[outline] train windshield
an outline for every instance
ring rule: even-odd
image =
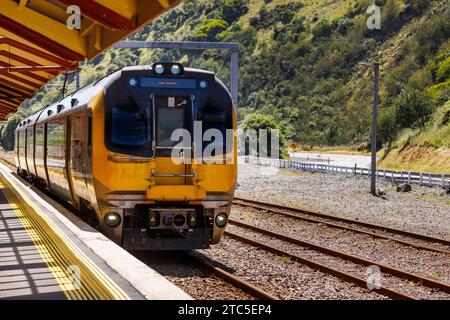
[[[120,107],[113,107],[112,110],[111,135],[111,139],[114,144],[125,146],[136,146],[134,147],[145,145],[151,142],[151,132],[150,123],[145,111],[129,110],[131,109],[118,106]]]
[[[139,100],[129,99],[117,99],[111,103],[111,108],[106,109],[107,119],[105,126],[106,144],[111,151],[135,156],[152,157],[152,117],[149,104]]]

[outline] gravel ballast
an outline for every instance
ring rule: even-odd
[[[375,262],[396,267],[409,272],[440,281],[450,283],[450,255],[448,254],[416,249],[400,243],[353,232],[329,227],[322,224],[302,221],[255,209],[236,206],[233,209],[233,219],[239,221],[291,237],[341,251],[371,260]]]
[[[450,197],[442,188],[436,187],[432,188],[423,186],[412,185],[412,192],[406,193],[396,191],[396,185],[381,179],[377,180],[378,188],[386,192],[385,198],[371,196],[369,192],[369,178],[356,175],[350,175],[326,173],[309,173],[282,169],[278,171],[270,168],[247,164],[239,164],[238,184],[235,196],[290,206],[321,211],[338,216],[382,225],[450,240]]]
[[[339,279],[335,277],[313,269],[284,257],[277,256],[249,245],[225,237],[220,244],[215,245],[213,249],[204,250],[200,250],[201,253],[220,263],[224,264],[229,268],[234,271],[233,274],[275,295],[282,299],[296,299],[300,300],[311,299],[337,299],[376,300],[388,298]]]
[[[178,252],[134,252],[135,256],[142,261],[193,297],[194,299],[203,300],[255,300],[253,297],[240,289],[215,276],[209,271],[195,263],[193,259],[189,257],[183,252]]]
[[[368,269],[366,266],[337,257],[293,244],[252,231],[238,227],[230,226],[229,230],[233,232],[254,240],[258,242],[264,243],[292,254],[324,264],[334,269],[340,270],[344,272],[352,274],[362,279],[367,279],[367,273]],[[394,290],[408,295],[417,299],[449,299],[450,295],[435,289],[422,286],[414,281],[407,280],[400,277],[396,277],[385,273],[381,273],[380,278],[380,284]]]

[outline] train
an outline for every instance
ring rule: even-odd
[[[86,86],[22,120],[15,131],[15,161],[18,174],[62,201],[76,208],[79,216],[126,250],[185,250],[209,248],[211,244],[219,243],[227,226],[237,180],[237,163],[236,110],[229,92],[224,83],[209,71],[185,67],[176,62],[157,62],[151,65],[126,67]],[[173,135],[179,129],[188,135],[194,135],[194,139],[182,141],[186,135]],[[201,153],[210,150],[206,157]]]

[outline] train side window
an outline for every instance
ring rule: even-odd
[[[213,106],[208,106],[202,113],[201,119],[202,123],[203,133],[204,135],[209,129],[218,130],[221,134],[223,139],[220,140],[216,137],[210,141],[203,141],[203,150],[209,145],[217,147],[222,153],[226,151],[225,148],[226,147],[225,140],[227,138],[226,134],[226,130],[232,128],[232,121],[229,110],[217,109],[211,107]],[[219,155],[214,153],[211,155],[215,156]]]
[[[47,150],[48,158],[55,160],[65,160],[65,154],[64,150],[65,144],[65,127],[64,123],[48,123],[47,128]]]
[[[21,154],[25,154],[25,141],[26,133],[24,128],[23,130],[19,131],[19,153]]]
[[[40,124],[36,126],[36,130],[35,135],[36,133],[35,140],[35,151],[36,159],[42,159],[44,155],[44,124]]]
[[[33,140],[33,127],[29,127],[26,129],[27,133],[27,154],[28,158],[32,158],[33,156],[33,151],[34,147]]]

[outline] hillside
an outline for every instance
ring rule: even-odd
[[[261,122],[277,126],[283,133],[284,141],[306,146],[365,145],[369,141],[372,98],[372,72],[363,68],[359,63],[379,60],[381,64],[379,139],[389,152],[381,164],[387,166],[401,166],[422,156],[422,152],[416,152],[414,157],[401,154],[418,146],[429,146],[433,151],[425,154],[443,158],[438,169],[450,172],[449,150],[450,125],[449,121],[450,61],[450,0],[375,0],[382,8],[382,30],[369,30],[366,25],[366,9],[374,1],[364,0],[302,0],[298,1],[274,0],[187,0],[137,33],[133,40],[238,41],[241,45],[240,117],[250,123]],[[176,60],[190,66],[212,70],[228,84],[229,57],[227,53],[214,51],[194,52],[147,50],[111,50],[91,63],[82,65],[81,77],[83,85],[124,66],[151,63],[157,60]],[[48,86],[22,106],[21,112],[29,114],[57,100],[61,94],[56,86]],[[0,133],[7,141],[7,130],[4,125]],[[436,170],[428,165],[427,170]],[[14,116],[9,122],[17,121]],[[75,84],[70,77],[70,85]]]

